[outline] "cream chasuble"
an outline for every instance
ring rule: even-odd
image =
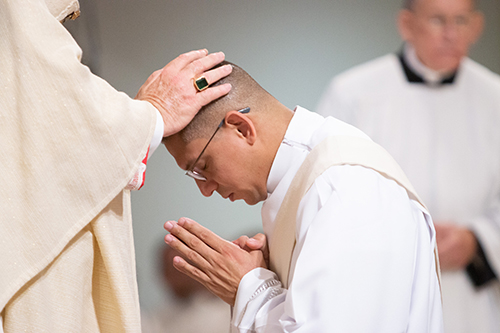
[[[425,208],[424,204],[419,198],[405,174],[391,156],[379,145],[369,140],[348,136],[330,136],[312,150],[297,172],[277,214],[273,235],[277,235],[270,243],[270,262],[271,268],[279,277],[284,287],[288,289],[288,277],[291,258],[295,244],[295,224],[298,207],[303,197],[318,176],[330,167],[343,164],[363,166],[375,170],[385,177],[395,181],[406,190],[410,198],[418,202]],[[437,252],[435,248],[436,270],[438,278],[440,280],[440,272]]]
[[[0,179],[0,254],[0,307],[5,332],[140,332],[139,307],[136,280],[130,209],[130,192],[123,190],[133,176],[147,151],[155,126],[155,110],[149,103],[132,100],[127,95],[118,92],[80,63],[81,50],[63,26],[51,14],[43,0],[0,0]]]

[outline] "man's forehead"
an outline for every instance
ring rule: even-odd
[[[414,0],[412,8],[415,10],[433,11],[450,12],[452,8],[456,9],[460,9],[466,11],[473,11],[475,8],[475,0]]]
[[[169,152],[174,158],[181,169],[187,170],[196,159],[199,154],[203,148],[204,142],[202,138],[198,138],[193,140],[188,143],[184,142],[179,135],[173,135],[163,142]]]
[[[180,168],[186,170],[188,162],[189,145],[182,141],[179,135],[174,135],[167,138],[164,142],[165,146],[169,152],[176,161]]]

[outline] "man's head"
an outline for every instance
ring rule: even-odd
[[[476,10],[476,0],[404,0],[404,7],[400,12],[398,19],[398,29],[403,39],[414,47],[421,62],[431,69],[442,72],[452,72],[457,69],[461,61],[468,53],[470,46],[476,42],[482,32],[483,24],[483,15]]]
[[[232,88],[229,94],[203,107],[190,123],[180,132],[164,139],[164,144],[175,159],[180,168],[193,171],[201,177],[195,181],[203,195],[210,196],[215,190],[224,198],[232,200],[244,199],[247,204],[255,204],[267,198],[267,178],[275,155],[293,113],[277,101],[240,67],[233,65],[233,70],[231,74],[215,84],[231,83]],[[217,133],[206,147],[207,143],[217,129]],[[238,112],[249,107],[249,113]]]

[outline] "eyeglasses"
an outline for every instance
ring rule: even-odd
[[[196,180],[203,181],[207,181],[206,177],[202,175],[201,171],[196,170],[196,166],[201,157],[211,141],[220,128],[224,125],[225,119],[225,117],[220,123],[215,131],[208,141],[204,148],[203,149],[200,154],[190,168],[187,170],[186,175]],[[237,111],[241,113],[245,114],[250,112],[250,107],[246,107]]]

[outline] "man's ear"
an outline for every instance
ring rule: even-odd
[[[226,114],[225,121],[225,125],[230,127],[234,129],[237,133],[239,135],[247,141],[251,146],[255,143],[257,135],[254,122],[245,114],[243,114],[237,111],[231,111]]]
[[[410,10],[406,9],[402,9],[399,13],[397,19],[397,25],[399,33],[402,39],[406,42],[411,42],[411,41],[413,37],[413,14]]]

